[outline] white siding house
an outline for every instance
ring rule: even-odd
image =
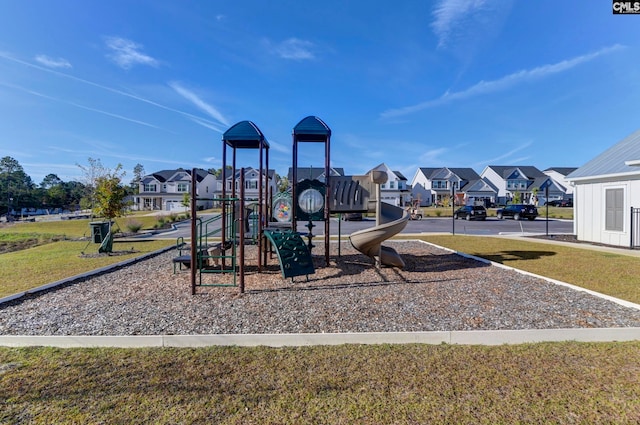
[[[407,183],[406,177],[400,172],[391,170],[386,164],[382,163],[373,169],[373,170],[386,172],[388,178],[386,183],[380,185],[381,193],[381,200],[389,204],[397,206],[403,206],[409,204],[411,201],[411,190]]]
[[[546,175],[550,177],[558,184],[565,188],[565,195],[564,193],[566,199],[572,199],[573,195],[573,186],[566,180],[566,176],[573,172],[578,168],[574,167],[553,167],[547,169],[543,171]]]
[[[144,176],[141,180],[139,186],[139,194],[134,197],[134,204],[138,210],[186,211],[189,208],[182,205],[186,194],[191,195],[191,170],[185,170],[180,168],[175,170],[163,170]],[[197,196],[204,199],[197,201],[197,207],[202,208],[212,208],[213,202],[204,198],[213,198],[217,186],[215,176],[204,169],[197,169],[196,174],[197,181],[196,186]]]
[[[259,196],[259,186],[260,174],[259,170],[249,167],[244,169],[244,195],[246,200],[251,201],[258,200]],[[239,188],[240,180],[240,169],[236,169],[236,173],[233,179],[230,175],[225,179],[226,183],[226,196],[230,198],[232,191],[232,184],[235,184],[235,189],[236,197],[238,197],[240,192]],[[271,169],[267,172],[268,178],[263,178],[263,192],[265,189],[265,185],[269,187],[269,193],[277,194],[277,184],[278,184],[275,171]],[[221,183],[218,187],[218,196],[220,196],[222,191]]]
[[[640,208],[640,129],[619,142],[566,177],[574,186],[574,231],[579,240],[626,247],[640,245],[640,223],[636,223],[632,234],[632,208]]]

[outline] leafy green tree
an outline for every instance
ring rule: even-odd
[[[10,208],[17,209],[21,207],[29,207],[37,205],[34,201],[33,194],[34,185],[31,179],[24,171],[22,167],[17,160],[9,156],[6,156],[0,159],[0,204],[2,207],[1,211],[4,213]]]
[[[181,205],[186,208],[189,208],[190,206],[190,194],[186,192],[186,193],[183,194],[183,198],[181,202]]]
[[[139,194],[139,185],[141,181],[145,174],[145,170],[143,165],[139,163],[134,167],[133,172],[134,176],[131,182],[132,193],[135,194]]]
[[[82,200],[86,191],[85,185],[80,182],[74,181],[62,183],[66,194],[64,206],[72,210],[79,208]]]
[[[285,192],[289,189],[290,183],[288,177],[284,176],[284,177],[279,178],[277,187],[279,192]]]
[[[513,196],[512,203],[515,204],[520,204],[522,201],[522,194],[518,191],[516,191]]]
[[[50,173],[46,176],[43,179],[40,185],[40,187],[44,189],[48,189],[62,184],[64,182],[55,174]]]
[[[222,178],[222,168],[214,169],[212,168],[207,171],[214,175],[218,179]],[[233,169],[234,168],[230,165],[227,165],[226,168],[227,172],[226,173],[228,177]]]
[[[115,218],[123,216],[128,205],[125,200],[127,193],[121,181],[126,174],[122,171],[122,165],[118,164],[115,170],[106,172],[105,174],[97,178],[95,182],[94,201],[95,201],[93,211],[95,215],[103,217],[110,221]]]

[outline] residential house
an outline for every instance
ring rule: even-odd
[[[416,172],[411,183],[413,201],[419,200],[420,206],[440,205],[444,203],[445,199],[451,199],[453,186],[456,190],[456,204],[476,204],[481,203],[485,205],[495,202],[497,190],[490,182],[481,178],[472,168],[454,168],[443,167],[439,168],[419,168]]]
[[[251,201],[257,201],[259,197],[259,190],[260,170],[251,167],[244,168],[244,195],[246,200]],[[232,176],[230,172],[225,173],[226,196],[231,196],[232,192],[232,184],[235,184],[235,189],[236,197],[239,197],[239,189],[241,169],[236,169],[235,175]],[[278,186],[277,176],[274,169],[270,169],[267,173],[268,178],[264,178],[263,185],[267,185],[269,189],[268,193],[277,193],[277,184]],[[216,189],[217,194],[220,196],[222,192],[222,187],[221,182]]]
[[[565,192],[564,195],[565,199],[573,199],[573,186],[566,180],[566,176],[568,175],[577,169],[576,167],[550,167],[542,172],[547,175],[553,179],[556,183],[565,188]]]
[[[565,194],[566,188],[561,185],[542,172],[534,166],[487,166],[480,175],[483,179],[487,180],[498,189],[496,203],[500,205],[504,205],[513,201],[519,198],[520,203],[539,205],[544,205],[547,199],[562,199]],[[548,194],[547,198],[544,197]]]
[[[411,190],[407,183],[407,179],[401,172],[392,170],[385,164],[383,163],[370,170],[383,171],[387,173],[387,181],[380,186],[381,192],[381,201],[397,206],[404,206],[410,204],[411,200]]]
[[[134,196],[134,207],[139,210],[187,211],[188,207],[184,205],[185,194],[191,196],[191,171],[180,168],[173,170],[164,170],[143,176],[139,184],[139,194]],[[213,202],[206,198],[213,198],[217,184],[215,176],[204,169],[196,169],[196,184],[197,196],[203,199],[197,201],[197,208],[209,208],[213,207]]]
[[[567,176],[567,180],[574,185],[574,230],[578,240],[628,247],[640,247],[640,129],[608,149]]]

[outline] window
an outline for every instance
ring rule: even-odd
[[[444,180],[434,180],[432,183],[432,188],[437,189],[447,189],[448,187],[448,181]]]
[[[188,184],[186,183],[178,183],[177,187],[177,191],[180,192],[188,192]]]
[[[144,184],[144,192],[155,192],[156,190],[156,184]]]
[[[605,230],[610,231],[623,231],[624,207],[624,189],[620,188],[614,189],[605,189]]]

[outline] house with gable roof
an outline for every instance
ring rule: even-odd
[[[395,171],[383,163],[375,167],[371,171],[384,171],[387,175],[387,181],[380,185],[381,194],[380,195],[382,201],[395,206],[403,206],[411,204],[411,190],[407,183],[407,178],[399,171]]]
[[[547,175],[553,179],[557,183],[561,186],[565,188],[564,199],[573,199],[573,186],[565,179],[568,175],[577,169],[577,167],[550,167],[542,172]]]
[[[244,195],[246,200],[258,200],[259,196],[259,189],[260,171],[252,167],[244,168]],[[231,171],[227,170],[224,180],[226,185],[226,195],[231,197],[233,186],[231,185],[235,184],[235,190],[236,196],[239,196],[240,191],[239,190],[241,169],[236,169],[235,175],[231,176]],[[263,179],[263,185],[268,185],[269,189],[269,193],[277,194],[277,177],[274,169],[269,169],[266,174],[267,178]],[[216,190],[218,196],[221,196],[222,192],[222,184],[220,180]]]
[[[139,184],[139,194],[134,197],[134,208],[142,210],[184,211],[188,209],[182,204],[186,194],[190,195],[192,178],[191,171],[179,168],[174,170],[163,170],[143,176]],[[198,196],[204,198],[210,198],[214,197],[217,185],[216,177],[205,169],[196,169],[196,188]],[[213,201],[204,199],[197,202],[197,208],[212,208]]]
[[[567,180],[574,185],[574,232],[579,240],[633,248],[640,247],[640,129],[611,147],[567,176]]]
[[[414,200],[419,200],[420,206],[440,205],[445,198],[450,198],[452,193],[452,187],[455,186],[456,192],[456,204],[476,204],[481,203],[486,205],[494,202],[497,195],[497,189],[488,180],[481,178],[472,168],[451,168],[447,167],[435,168],[423,168],[417,170],[411,182],[412,196]]]
[[[498,189],[496,203],[500,205],[505,205],[513,201],[518,195],[521,203],[539,205],[544,205],[547,199],[562,199],[567,189],[533,166],[487,166],[480,175]]]

